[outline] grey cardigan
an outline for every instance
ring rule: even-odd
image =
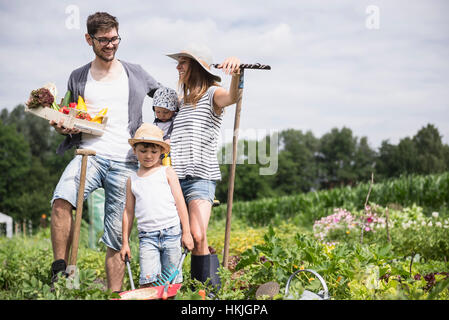
[[[127,74],[129,82],[128,116],[128,128],[131,138],[137,129],[142,123],[142,108],[145,96],[147,95],[153,97],[154,93],[161,85],[139,65],[130,63],[120,60]],[[70,76],[68,82],[68,88],[71,92],[71,102],[76,102],[79,96],[84,97],[84,91],[91,62],[73,71]],[[79,146],[81,141],[81,134],[71,135],[73,136],[67,135],[64,141],[59,146],[56,152],[60,155],[63,155],[65,151],[75,146]],[[130,161],[136,161],[132,154],[127,154]]]

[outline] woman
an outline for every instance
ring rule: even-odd
[[[217,68],[222,68],[226,74],[232,74],[232,78],[229,91],[219,86],[221,78],[211,72],[210,65],[212,61],[211,56],[206,48],[192,47],[186,50],[168,56],[178,61],[177,68],[179,75],[179,86],[181,93],[181,106],[174,123],[171,139],[171,150],[172,164],[180,180],[181,187],[188,206],[191,231],[194,241],[194,247],[191,258],[191,278],[204,282],[212,276],[210,272],[210,255],[207,239],[207,230],[215,193],[216,181],[222,180],[217,157],[217,143],[219,136],[224,108],[235,103],[238,96],[238,89],[240,60],[235,57],[228,58]]]

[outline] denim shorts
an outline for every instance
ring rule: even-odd
[[[88,197],[90,193],[99,188],[104,188],[105,192],[104,233],[100,240],[107,246],[117,251],[121,251],[122,241],[122,217],[126,199],[126,183],[130,174],[138,170],[138,164],[133,162],[122,162],[110,160],[99,156],[89,156],[87,164],[84,196],[84,200]],[[79,179],[82,155],[77,155],[66,167],[55,189],[51,203],[52,207],[55,199],[63,199],[69,202],[72,206],[76,208],[77,197],[79,185]]]
[[[157,231],[148,232],[139,231],[139,243],[140,251],[139,255],[140,263],[140,275],[139,284],[142,285],[150,283],[158,280],[162,270],[167,270],[172,263],[176,270],[182,254],[181,249],[181,242],[182,230],[180,224]],[[182,266],[179,274],[173,283],[178,283],[182,282]]]
[[[179,179],[184,198],[187,204],[192,200],[200,199],[204,200],[208,200],[212,205],[215,197],[216,181],[212,180],[208,180],[200,178],[189,178],[183,179]]]

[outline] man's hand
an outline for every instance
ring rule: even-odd
[[[64,120],[61,119],[58,123],[52,120],[49,121],[50,125],[60,134],[65,135],[70,135],[77,134],[81,132],[79,129],[74,129],[76,128],[71,129],[63,127]]]

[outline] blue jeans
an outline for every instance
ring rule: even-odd
[[[142,285],[150,283],[158,280],[162,270],[166,270],[170,264],[173,264],[176,270],[182,254],[181,249],[181,240],[182,232],[180,224],[175,225],[175,226],[160,230],[149,232],[139,231],[140,263],[140,271],[141,269],[139,284]],[[178,283],[182,282],[182,265],[181,270],[174,283]]]
[[[131,162],[122,162],[110,160],[99,156],[89,156],[88,159],[86,173],[86,180],[84,194],[84,200],[88,197],[90,193],[99,188],[104,188],[105,192],[104,234],[100,240],[107,246],[117,251],[121,251],[122,241],[122,217],[126,199],[126,183],[130,174],[138,170],[138,164]],[[55,199],[63,199],[69,202],[74,207],[76,207],[82,156],[78,154],[66,167],[55,189],[51,203],[52,207]]]

